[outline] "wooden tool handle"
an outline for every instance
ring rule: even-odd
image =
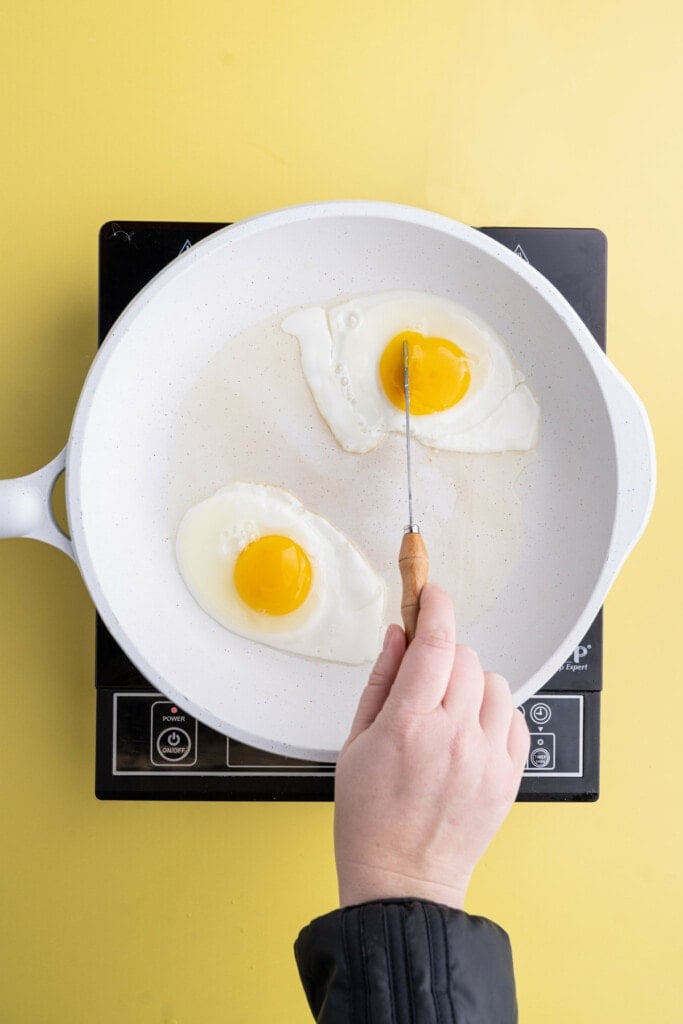
[[[403,587],[402,594],[401,611],[408,644],[414,639],[419,607],[419,598],[423,587],[428,580],[429,562],[425,545],[421,533],[404,533],[399,554],[399,565]]]

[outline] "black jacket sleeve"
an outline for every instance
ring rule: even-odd
[[[297,965],[312,1013],[318,1024],[517,1024],[518,1017],[510,943],[507,934],[493,922],[436,903],[414,899],[386,899],[337,910],[315,920],[301,931],[294,946]]]

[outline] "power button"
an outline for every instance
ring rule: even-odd
[[[153,766],[168,768],[173,765],[184,767],[197,764],[197,720],[169,701],[155,701],[151,707],[150,740],[150,759]]]
[[[176,762],[184,760],[190,753],[192,749],[192,742],[190,737],[186,731],[177,727],[173,727],[164,731],[157,736],[156,747],[157,751],[161,758],[170,762]]]

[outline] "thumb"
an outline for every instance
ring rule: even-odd
[[[396,676],[405,652],[406,644],[404,631],[397,625],[390,625],[385,635],[384,645],[372,670],[365,688],[362,692],[346,745],[350,743],[373,723],[382,708]]]
[[[431,712],[441,704],[449,684],[456,649],[456,629],[452,601],[446,593],[433,583],[427,583],[422,589],[419,600],[419,610],[415,635],[406,652],[391,693],[390,703],[393,707],[410,713],[423,714]]]

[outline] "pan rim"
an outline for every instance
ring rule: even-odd
[[[177,691],[145,658],[120,624],[99,582],[78,511],[83,487],[81,448],[90,410],[98,387],[120,340],[139,313],[153,297],[193,264],[208,257],[225,246],[272,228],[297,222],[335,217],[368,217],[412,223],[464,241],[505,265],[526,282],[553,310],[566,325],[593,370],[604,401],[613,435],[615,450],[619,450],[617,428],[605,387],[606,375],[618,379],[639,403],[636,394],[595,343],[587,327],[560,292],[535,269],[499,243],[475,229],[437,213],[410,206],[380,201],[336,200],[319,203],[314,202],[262,213],[218,230],[178,257],[151,280],[123,311],[110,330],[85,380],[73,418],[67,450],[66,479],[69,524],[77,560],[85,582],[98,611],[113,636],[147,679],[170,698],[178,700],[191,714],[225,734],[227,724]],[[640,532],[616,558],[607,557],[582,614],[558,650],[569,651],[578,643],[592,622],[621,565],[644,529],[654,498],[654,469],[646,513]],[[295,746],[256,735],[231,725],[229,735],[239,740],[279,754],[304,757],[322,761],[335,761],[339,752]],[[520,704],[538,690],[560,665],[556,656],[551,656],[517,692],[516,699]],[[616,518],[615,513],[608,548],[611,555],[615,545]],[[654,468],[654,444],[650,435],[650,455]]]

